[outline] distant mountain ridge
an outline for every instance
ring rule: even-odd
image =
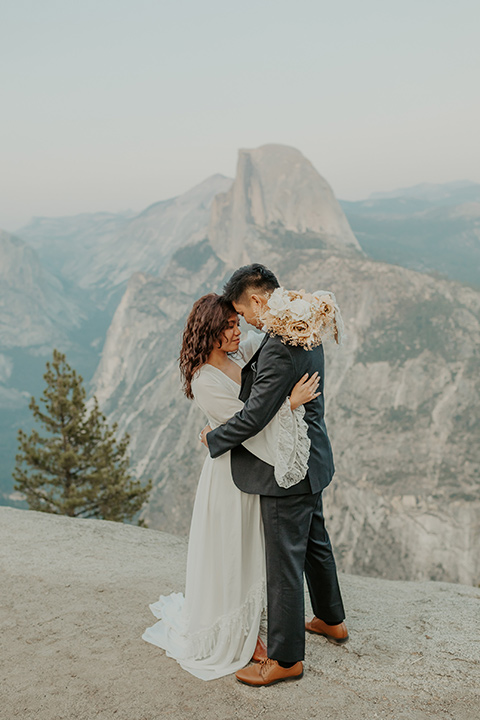
[[[373,259],[397,264],[423,272],[436,272],[452,279],[480,288],[480,184],[467,181],[460,181],[441,185],[423,184],[386,193],[373,193],[369,199],[357,202],[341,201],[342,207],[363,250]]]
[[[467,180],[461,180],[444,183],[421,183],[413,186],[401,188],[392,191],[374,192],[369,195],[369,199],[373,199],[414,198],[436,204],[458,204],[459,202],[476,201],[480,201],[480,184]]]
[[[96,213],[62,218],[37,218],[30,224],[19,230],[19,235],[36,248],[45,263],[82,288],[88,290],[100,306],[105,306],[112,296],[118,301],[132,272],[141,271],[160,274],[174,251],[183,245],[204,238],[209,220],[211,202],[216,194],[227,189],[233,180],[216,173],[182,195],[155,203],[135,215],[127,214]]]
[[[64,336],[66,329],[72,325],[79,326],[83,314],[81,307],[71,299],[65,298],[65,288],[59,278],[50,273],[42,264],[35,250],[20,238],[0,230],[0,348],[5,349],[19,346],[24,347],[43,344],[53,344]]]

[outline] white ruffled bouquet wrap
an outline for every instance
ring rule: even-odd
[[[263,324],[263,331],[271,335],[278,335],[284,343],[309,349],[319,345],[326,339],[333,339],[337,344],[341,344],[344,333],[344,326],[340,311],[334,294],[330,291],[317,291],[309,294],[305,290],[289,291],[281,287],[273,291],[259,317]]]

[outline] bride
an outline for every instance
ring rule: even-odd
[[[234,484],[230,468],[230,451],[215,459],[206,457],[198,484],[191,523],[188,548],[185,595],[179,592],[164,596],[149,606],[158,621],[143,632],[142,639],[163,649],[191,674],[203,680],[215,679],[237,671],[251,660],[266,656],[266,648],[258,637],[261,615],[266,605],[264,538],[259,496],[241,492]],[[186,323],[180,357],[180,367],[185,395],[196,402],[213,428],[225,422],[244,406],[238,398],[241,380],[241,369],[254,355],[264,336],[250,331],[246,340],[241,342],[237,315],[232,305],[213,292],[196,301]],[[316,372],[309,380],[306,374],[297,384],[273,420],[259,433],[243,444],[254,454],[274,466],[277,482],[285,488],[301,479],[306,473],[309,450],[303,404],[317,396],[318,378]]]

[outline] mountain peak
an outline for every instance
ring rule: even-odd
[[[407,187],[398,188],[394,190],[385,192],[374,192],[369,195],[369,199],[376,200],[399,198],[413,198],[436,204],[451,204],[454,202],[470,201],[468,200],[476,201],[480,196],[480,184],[469,180],[460,180],[444,183],[430,183],[426,182]]]
[[[324,246],[343,251],[347,249],[361,251],[360,247],[330,186],[301,152],[293,147],[276,144],[267,144],[254,149],[239,149],[236,177],[229,191],[216,196],[213,202],[209,232],[209,238],[214,249],[221,258],[233,265],[250,260],[254,252],[258,250],[262,235],[274,233],[316,236]]]

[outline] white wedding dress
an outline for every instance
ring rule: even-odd
[[[164,596],[148,607],[159,621],[143,632],[142,639],[163,649],[191,674],[203,680],[215,679],[234,672],[247,665],[254,653],[262,612],[266,606],[266,580],[263,527],[259,496],[241,492],[233,482],[230,466],[230,451],[215,459],[206,456],[197,489],[191,523],[188,548],[185,595],[179,592]],[[244,443],[245,448],[275,467],[277,482],[286,488],[298,481],[306,474],[310,443],[308,438],[303,406],[291,412],[288,397],[281,409],[264,430]],[[197,404],[205,414],[212,429],[224,423],[244,406],[238,398],[240,385],[216,367],[205,364],[192,381],[192,390]],[[232,357],[241,367],[250,359],[263,339],[263,334],[251,332]]]

